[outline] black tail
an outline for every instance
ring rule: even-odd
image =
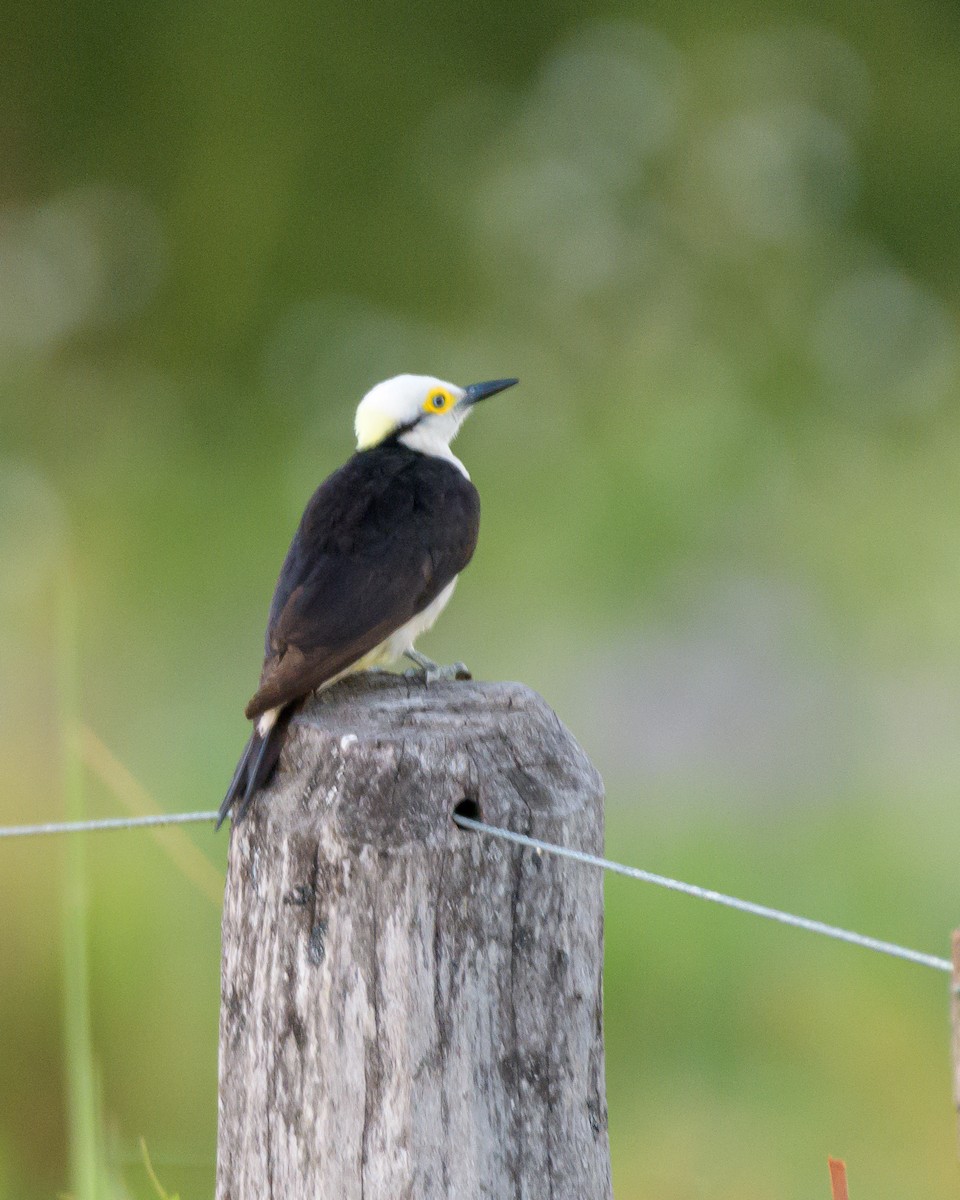
[[[254,724],[254,729],[239,762],[230,785],[218,811],[218,818],[215,828],[217,831],[233,808],[232,823],[237,824],[242,820],[256,792],[269,781],[280,755],[293,711],[293,706],[288,706],[278,714],[275,724],[262,737]]]

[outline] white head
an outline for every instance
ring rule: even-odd
[[[404,374],[379,383],[364,396],[357,409],[355,423],[358,450],[371,449],[393,436],[411,449],[449,459],[461,466],[450,451],[450,444],[475,403],[515,384],[517,379],[503,379],[462,387],[430,376]]]

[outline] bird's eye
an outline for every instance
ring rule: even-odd
[[[444,411],[451,405],[451,397],[448,393],[441,391],[437,391],[430,394],[424,407],[427,411],[438,412]]]

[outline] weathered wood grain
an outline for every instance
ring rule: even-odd
[[[594,870],[461,831],[450,820],[455,805],[472,800],[486,821],[599,853],[603,844],[602,782],[578,745],[539,696],[519,684],[421,683],[387,675],[346,681],[309,702],[298,717],[274,783],[231,836],[223,925],[217,1200],[474,1200],[604,1200],[611,1195],[602,1038],[602,877]]]

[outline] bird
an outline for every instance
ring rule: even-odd
[[[356,452],[318,487],[307,504],[281,568],[269,611],[259,686],[244,710],[254,726],[218,812],[217,829],[230,813],[233,825],[242,820],[256,794],[271,779],[297,705],[307,696],[355,672],[383,668],[407,657],[427,684],[445,678],[471,678],[463,662],[441,667],[416,650],[414,641],[431,627],[452,596],[458,575],[469,563],[478,540],[480,496],[450,445],[476,404],[519,383],[516,378],[497,379],[462,387],[431,376],[402,374],[377,384],[362,397],[355,415]]]

